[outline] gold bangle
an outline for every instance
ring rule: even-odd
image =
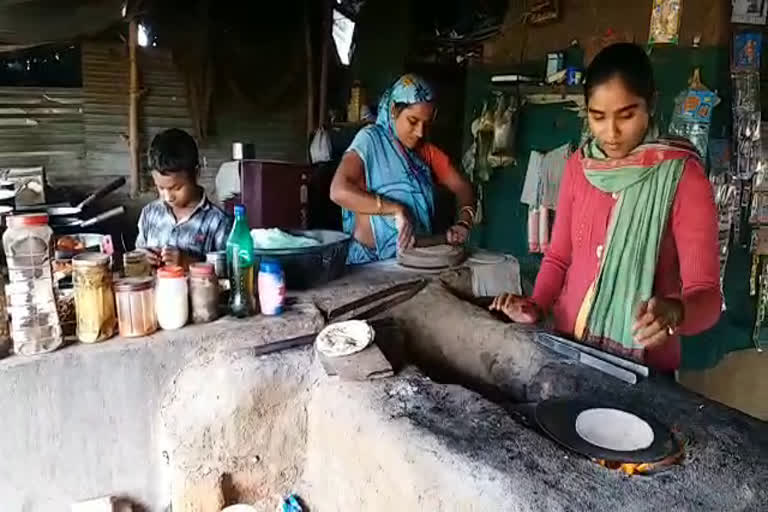
[[[382,199],[380,195],[376,194],[377,208],[378,213],[381,213],[383,206]]]
[[[475,214],[476,216],[475,209],[471,206],[465,206],[461,208],[459,212],[459,216],[461,216],[465,211],[469,214],[470,218],[470,219],[469,223],[474,224]]]
[[[459,220],[456,224],[456,225],[464,227],[469,231],[471,231],[472,227],[470,223],[464,220]]]

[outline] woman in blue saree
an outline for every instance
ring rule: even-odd
[[[416,237],[432,234],[432,224],[435,213],[434,186],[436,181],[451,190],[457,197],[458,213],[456,223],[448,231],[446,236],[448,243],[459,245],[466,242],[475,215],[473,189],[466,179],[456,170],[445,153],[424,139],[435,116],[436,109],[434,92],[424,80],[413,75],[404,75],[383,96],[380,102],[376,123],[360,130],[342,159],[331,185],[331,199],[342,207],[343,230],[354,237],[348,258],[348,264],[359,264],[392,258],[397,255],[397,250],[412,247]]]

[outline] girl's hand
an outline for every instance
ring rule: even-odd
[[[661,346],[667,342],[675,333],[683,319],[683,305],[679,300],[654,297],[648,301],[640,304],[633,328],[635,340],[647,349]]]
[[[415,237],[412,223],[406,209],[403,206],[395,215],[395,221],[398,234],[397,246],[398,250],[409,249],[415,245]]]
[[[537,305],[528,298],[512,294],[503,294],[496,297],[489,308],[492,311],[499,311],[505,314],[511,320],[516,323],[525,324],[535,324],[540,320],[541,314]]]
[[[456,224],[447,230],[446,237],[448,244],[457,246],[462,245],[466,243],[468,239],[470,231],[465,225],[461,224]]]

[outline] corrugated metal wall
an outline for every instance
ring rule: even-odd
[[[130,160],[127,141],[128,121],[128,69],[127,48],[122,44],[90,41],[82,44],[83,88],[55,89],[12,87],[0,88],[0,167],[44,165],[52,185],[94,186],[118,176],[129,176]],[[256,111],[246,105],[232,103],[227,95],[214,111],[213,128],[215,133],[201,149],[201,183],[211,192],[218,166],[231,155],[231,141],[254,142],[257,158],[298,162],[306,161],[305,98],[299,97],[270,112]],[[156,48],[142,48],[139,53],[140,78],[145,91],[139,109],[142,165],[146,166],[146,150],[150,141],[160,131],[174,126],[191,131],[192,127],[183,78],[174,65],[169,51]],[[148,173],[142,173],[150,186]]]
[[[128,121],[128,68],[127,49],[124,45],[95,42],[86,42],[82,47],[84,106],[84,130],[86,150],[85,169],[89,177],[106,179],[129,174],[130,160],[127,141]],[[139,113],[142,159],[142,164],[146,165],[145,153],[149,143],[156,134],[165,129],[174,127],[191,131],[192,127],[183,79],[173,63],[169,51],[153,48],[146,48],[139,51],[139,63],[141,84],[145,92],[141,100]],[[226,155],[215,147],[202,149],[203,168],[201,174],[203,184],[210,189],[216,171]]]
[[[34,166],[42,165],[46,168],[50,182],[54,184],[65,184],[71,176],[80,173],[85,153],[83,134],[83,96],[81,88],[70,88],[1,87],[0,92],[0,168]]]

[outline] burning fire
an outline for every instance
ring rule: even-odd
[[[593,459],[599,465],[612,470],[619,470],[628,476],[639,475],[648,475],[666,469],[675,464],[681,463],[684,457],[686,450],[686,443],[678,440],[678,451],[660,461],[648,463],[631,463],[616,461],[612,461],[601,459]]]

